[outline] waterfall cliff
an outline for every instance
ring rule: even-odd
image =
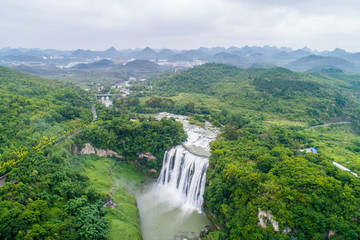
[[[163,161],[163,165],[157,183],[158,184],[163,186],[165,191],[171,191],[172,194],[176,194],[178,201],[182,203],[182,208],[196,210],[201,212],[203,201],[203,196],[206,179],[206,170],[209,162],[208,158],[210,155],[210,142],[214,140],[217,134],[218,133],[187,123],[189,122],[183,120],[184,128],[188,135],[188,140],[181,145],[174,147],[165,153]]]
[[[180,199],[182,200],[184,207],[194,208],[200,212],[203,202],[203,196],[206,178],[206,169],[208,166],[208,158],[197,156],[189,152],[182,146],[177,146],[166,152],[164,157],[163,166],[157,183],[165,187],[173,189]]]
[[[206,170],[208,166],[210,153],[210,142],[214,140],[219,132],[208,124],[203,128],[190,124],[187,117],[165,113],[161,113],[158,118],[167,117],[173,117],[183,123],[184,129],[187,133],[188,137],[186,142],[178,146],[173,147],[164,154],[162,170],[157,181],[144,186],[143,191],[137,195],[138,206],[140,211],[142,232],[144,240],[158,240],[179,239],[174,236],[179,235],[184,236],[185,233],[194,234],[199,234],[204,225],[210,225],[210,222],[202,211],[203,197],[206,179]]]

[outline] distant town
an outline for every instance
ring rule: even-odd
[[[244,68],[261,68],[282,67],[287,68],[293,71],[308,72],[317,71],[325,68],[352,73],[360,73],[360,53],[353,53],[337,48],[332,51],[322,51],[312,50],[306,47],[299,49],[293,49],[286,47],[262,46],[264,47],[251,46],[246,46],[242,47],[232,47],[226,48],[222,47],[206,48],[202,47],[198,49],[188,50],[153,49],[149,47],[142,49],[134,49],[118,50],[112,47],[104,51],[96,51],[79,49],[72,51],[66,51],[49,49],[43,50],[39,49],[9,48],[4,48],[0,49],[0,65],[8,66],[14,68],[21,66],[31,67],[36,68],[48,66],[59,69],[70,69],[81,64],[88,64],[98,62],[104,59],[110,60],[113,64],[124,65],[135,60],[146,60],[154,63],[160,66],[171,67],[177,69],[189,68],[209,62],[215,62],[228,64]]]

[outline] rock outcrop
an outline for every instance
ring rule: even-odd
[[[259,211],[258,215],[259,221],[258,226],[259,224],[262,228],[266,228],[267,227],[266,222],[269,221],[273,227],[275,232],[279,232],[280,231],[279,224],[278,222],[274,220],[272,214],[269,212],[262,211],[259,207]]]
[[[125,158],[121,155],[120,155],[114,151],[107,149],[109,150],[101,149],[96,148],[96,153],[97,155],[102,157],[106,157],[110,156],[110,157],[114,156],[118,158],[122,159]]]
[[[149,152],[146,153],[144,154],[145,153],[140,153],[138,157],[141,158],[145,158],[148,160],[146,161],[154,160],[157,158]]]
[[[86,143],[84,148],[81,149],[80,154],[80,155],[95,154],[95,150],[93,146],[89,143]]]
[[[95,154],[101,157],[110,157],[114,156],[120,159],[124,159],[124,157],[123,156],[118,154],[117,152],[107,149],[94,148],[90,143],[85,143],[85,147],[80,150],[80,152],[77,150],[76,149],[77,154],[81,155],[94,154]]]

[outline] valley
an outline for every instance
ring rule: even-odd
[[[0,178],[0,240],[353,240],[360,239],[360,46],[360,1],[313,1],[215,0],[179,1],[70,0],[54,1],[2,0],[0,10]]]
[[[145,239],[250,239],[326,239],[333,236],[337,239],[357,239],[360,235],[358,224],[360,197],[360,179],[353,174],[360,174],[359,126],[360,116],[360,75],[356,74],[356,63],[350,64],[352,69],[335,64],[329,67],[328,62],[317,66],[314,61],[334,60],[334,54],[340,51],[317,53],[318,57],[308,57],[312,50],[293,51],[289,49],[244,47],[240,49],[200,49],[196,51],[155,51],[149,48],[135,52],[123,52],[112,49],[105,51],[76,51],[71,54],[71,61],[84,61],[68,68],[57,68],[51,60],[40,66],[11,65],[16,69],[37,74],[41,77],[0,66],[0,116],[0,177],[3,176],[0,189],[0,237],[4,239],[43,239],[57,236],[55,239]],[[294,69],[286,56],[294,61],[301,61],[294,56],[311,58],[312,71],[298,63]],[[162,54],[169,59],[193,62],[192,65],[177,66],[156,60]],[[271,54],[282,61],[261,63]],[[90,146],[94,148],[87,155],[79,154]],[[246,65],[234,64],[247,56]],[[300,151],[311,147],[315,148],[317,153]],[[69,59],[62,57],[63,66],[70,64]],[[353,54],[343,53],[346,59],[353,59]],[[215,57],[233,60],[215,62]],[[342,166],[354,172],[343,171]]]

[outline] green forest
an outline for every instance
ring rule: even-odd
[[[137,187],[144,179],[144,168],[159,168],[161,157],[167,149],[182,142],[186,137],[181,125],[173,119],[166,119],[159,121],[150,118],[132,119],[127,115],[108,110],[101,104],[97,104],[98,108],[99,122],[92,123],[91,102],[95,98],[79,87],[60,81],[50,80],[12,70],[4,67],[0,67],[1,107],[0,125],[1,129],[0,158],[0,176],[5,178],[0,188],[0,239],[116,239],[122,235],[127,239],[142,239],[136,200],[128,192],[128,184],[118,182],[122,189],[113,195],[119,207],[114,209],[102,207],[110,198],[111,182],[107,172],[112,166],[116,177],[127,173]],[[83,146],[84,141],[91,142],[95,146],[113,150],[125,156],[125,160],[114,168],[119,159],[84,157],[77,156],[74,148]],[[137,154],[149,151],[158,157],[156,160],[137,162]],[[102,180],[104,185],[97,182]]]
[[[210,165],[207,171],[207,181],[205,191],[205,211],[217,228],[205,239],[356,239],[360,237],[359,218],[359,179],[350,173],[338,169],[331,161],[339,162],[359,174],[360,156],[357,148],[359,139],[359,88],[360,76],[330,71],[314,73],[295,73],[283,68],[261,69],[242,69],[221,64],[211,63],[189,69],[177,74],[167,74],[141,84],[135,88],[143,89],[143,93],[134,93],[131,102],[122,103],[127,109],[145,112],[160,111],[167,111],[190,115],[192,122],[202,126],[206,120],[221,128],[221,137],[212,143]],[[259,226],[259,211],[271,215],[277,226],[272,226],[271,221],[263,216],[267,228]],[[304,153],[301,149],[316,146],[318,153]],[[153,90],[146,91],[146,84],[152,84]]]
[[[155,179],[160,170],[164,153],[173,146],[181,144],[187,138],[182,125],[173,118],[156,120],[155,114],[164,111],[189,116],[191,123],[204,126],[207,121],[220,128],[221,132],[216,141],[212,142],[210,162],[207,171],[204,198],[204,210],[214,225],[213,229],[204,239],[360,239],[360,179],[352,174],[336,167],[333,162],[339,163],[360,175],[360,75],[331,71],[323,71],[311,73],[298,73],[282,68],[259,69],[255,68],[243,69],[222,64],[210,63],[174,73],[166,73],[149,77],[146,81],[136,82],[130,86],[131,94],[126,98],[113,99],[113,105],[107,108],[96,100],[94,95],[69,82],[43,78],[0,66],[0,172],[0,239],[120,239],[142,239],[139,214],[134,193],[147,179]],[[78,155],[88,142],[96,149],[112,150],[122,157],[103,157],[95,155]],[[94,101],[99,120],[92,121],[91,101]],[[112,198],[118,206],[114,208],[103,207]],[[150,159],[138,157],[143,153],[151,153],[154,157]],[[312,147],[316,148],[318,153],[307,153],[303,150]],[[259,213],[265,225],[259,226]],[[118,189],[111,196],[116,185]]]
[[[340,170],[333,165],[331,160],[320,154],[298,152],[290,141],[292,136],[283,129],[275,130],[271,136],[267,135],[263,138],[243,127],[242,132],[236,132],[236,139],[231,135],[226,135],[212,144],[212,153],[207,174],[207,186],[205,196],[205,208],[223,233],[223,239],[286,239],[290,236],[295,236],[299,239],[323,239],[329,237],[330,232],[336,232],[335,239],[355,239],[359,238],[360,231],[358,219],[359,215],[359,200],[360,180],[351,174]],[[260,210],[272,213],[273,219],[278,222],[279,229],[274,228],[267,220],[268,227],[264,229],[257,225],[259,221],[258,216]]]

